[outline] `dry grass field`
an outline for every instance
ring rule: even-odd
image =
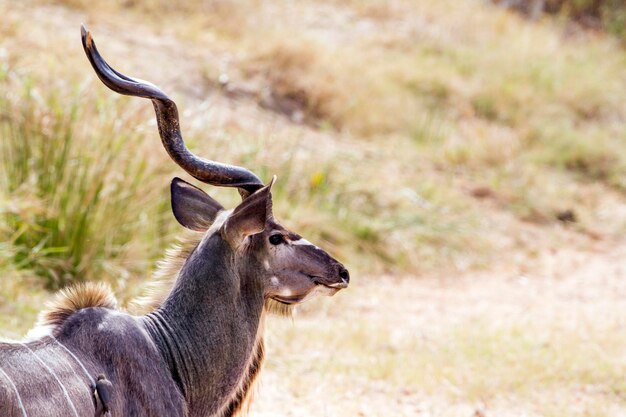
[[[625,416],[626,407],[626,51],[616,38],[549,18],[532,21],[481,0],[447,0],[191,1],[181,5],[166,1],[0,0],[0,335],[16,339],[27,332],[52,290],[84,279],[110,282],[123,304],[139,294],[160,256],[181,231],[169,211],[167,185],[173,175],[183,176],[161,149],[151,106],[146,101],[114,95],[96,80],[80,46],[79,27],[84,22],[91,30],[102,54],[120,71],[156,83],[179,104],[184,134],[191,148],[200,155],[249,167],[266,180],[276,173],[275,213],[284,223],[342,259],[354,275],[351,287],[332,298],[310,301],[291,320],[270,319],[268,359],[251,416],[385,417],[390,416]],[[234,191],[205,189],[230,207],[239,199]]]

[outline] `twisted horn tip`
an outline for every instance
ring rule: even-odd
[[[91,33],[82,23],[81,26],[81,37],[83,45],[85,49],[90,50],[93,46],[93,41]]]

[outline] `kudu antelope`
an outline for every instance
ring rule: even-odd
[[[275,306],[289,307],[318,293],[333,294],[348,285],[349,272],[327,253],[280,225],[273,217],[271,189],[274,179],[266,186],[249,170],[198,158],[186,148],[181,135],[176,105],[156,86],[124,75],[111,68],[99,54],[90,34],[82,28],[82,42],[89,61],[104,84],[118,93],[151,99],[155,109],[161,141],[172,159],[194,178],[211,185],[237,187],[243,200],[234,210],[227,210],[198,188],[178,178],[171,182],[171,199],[174,216],[184,227],[199,232],[165,262],[162,274],[169,275],[170,285],[164,295],[153,300],[153,310],[140,317],[116,310],[114,298],[103,285],[83,285],[62,291],[53,305],[40,316],[39,336],[29,341],[0,343],[0,415],[4,417],[77,416],[234,416],[242,414],[249,403],[251,390],[264,358],[263,331],[264,315]]]

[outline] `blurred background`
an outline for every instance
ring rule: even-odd
[[[178,103],[184,135],[191,149],[201,156],[248,167],[266,181],[278,174],[274,195],[275,215],[286,225],[345,261],[354,278],[350,288],[329,299],[312,300],[301,308],[293,321],[276,318],[269,321],[268,360],[251,416],[626,416],[626,99],[626,4],[621,0],[301,0],[201,0],[179,3],[162,0],[0,0],[0,335],[18,339],[33,325],[37,314],[56,289],[85,280],[110,282],[123,305],[141,293],[160,257],[182,231],[170,213],[168,183],[174,175],[194,182],[170,161],[160,145],[152,107],[147,100],[118,96],[98,82],[81,48],[80,23],[90,28],[103,56],[120,72],[154,82]],[[203,187],[229,208],[240,199],[235,191]]]

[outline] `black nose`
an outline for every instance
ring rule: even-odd
[[[341,266],[339,266],[338,273],[339,276],[345,283],[349,283],[350,278],[349,273],[349,272],[345,267]]]

